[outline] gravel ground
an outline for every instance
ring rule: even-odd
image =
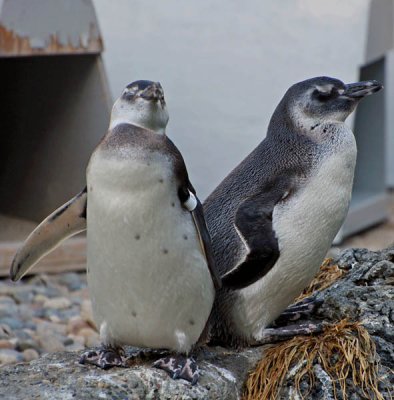
[[[39,358],[42,354],[62,351],[73,351],[99,345],[99,337],[92,319],[91,304],[89,300],[85,273],[66,273],[51,276],[45,275],[38,275],[16,283],[5,280],[0,280],[0,366]]]

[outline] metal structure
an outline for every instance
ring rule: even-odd
[[[387,197],[387,187],[394,187],[394,115],[389,111],[394,109],[394,12],[394,4],[392,0],[372,0],[370,4],[366,49],[364,65],[360,67],[360,80],[376,79],[384,84],[384,91],[371,98],[367,98],[360,103],[356,112],[354,129],[358,148],[358,155],[352,200],[347,218],[336,239],[337,244],[345,237],[379,223],[388,218]]]
[[[0,5],[1,12],[0,29],[0,57],[17,56],[75,54],[100,53],[103,49],[102,41],[99,30],[93,6],[91,1],[74,0],[70,1],[58,0],[35,0],[31,1],[21,0],[1,0]]]
[[[101,57],[103,45],[93,5],[90,0],[0,0],[0,78],[2,85],[0,116],[0,129],[2,141],[0,148],[0,213],[39,221],[85,186],[85,169],[92,150],[106,131],[110,113],[111,101]]]

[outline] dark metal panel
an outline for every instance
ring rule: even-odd
[[[2,95],[0,103],[0,213],[36,221],[39,221],[79,191],[86,185],[85,170],[91,153],[108,128],[111,101],[108,94],[105,77],[100,57],[96,55],[12,58],[4,59],[0,62],[0,80],[2,87]]]

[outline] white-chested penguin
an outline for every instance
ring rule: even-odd
[[[277,107],[271,119],[266,137],[251,154],[238,165],[209,196],[204,204],[205,217],[211,236],[214,259],[222,277],[223,287],[217,295],[211,321],[213,339],[235,347],[262,342],[267,334],[265,328],[277,318],[295,299],[314,277],[346,215],[350,201],[356,158],[356,144],[352,131],[343,123],[362,98],[381,89],[381,85],[375,81],[345,84],[334,78],[318,77],[295,84],[287,92]]]
[[[16,255],[11,268],[11,278],[15,280],[20,278],[40,259],[64,239],[87,228],[87,275],[94,316],[104,348],[86,354],[82,360],[104,368],[126,364],[120,346],[125,345],[174,351],[179,355],[156,361],[155,366],[165,369],[175,378],[183,378],[195,383],[198,375],[195,362],[179,354],[187,354],[202,337],[215,298],[215,287],[221,286],[210,255],[210,238],[205,224],[202,207],[189,180],[184,161],[179,151],[165,133],[168,115],[161,84],[149,81],[137,81],[127,86],[113,106],[109,130],[92,155],[87,168],[87,188],[43,221],[29,237]]]

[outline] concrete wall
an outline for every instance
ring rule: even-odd
[[[359,79],[359,68],[364,61],[370,0],[327,1],[305,0],[251,0],[244,2],[233,0],[216,0],[186,1],[168,0],[161,2],[150,0],[94,0],[105,47],[104,59],[113,96],[117,97],[125,84],[137,79],[159,80],[164,88],[170,113],[168,134],[183,152],[192,180],[201,198],[205,197],[235,165],[263,139],[272,112],[287,88],[295,82],[318,75],[334,76],[347,82]]]

